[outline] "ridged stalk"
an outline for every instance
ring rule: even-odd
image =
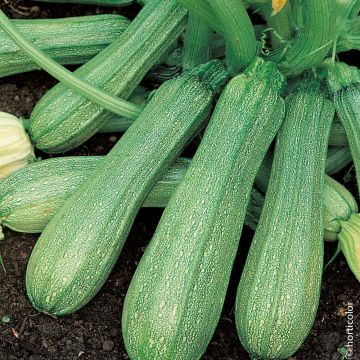
[[[338,7],[337,12],[337,19],[336,23],[337,33],[336,52],[347,51],[354,49],[355,50],[360,50],[360,19],[359,15],[360,7],[360,2],[357,0],[350,0],[344,1],[338,0],[336,2]]]
[[[283,43],[288,41],[292,38],[294,29],[292,23],[292,15],[291,2],[287,1],[285,5],[279,12],[275,14],[273,7],[271,2],[263,4],[253,4],[251,7],[263,17],[266,21],[271,33],[271,43],[273,49],[277,49],[281,47]]]
[[[224,34],[224,30],[221,23],[218,18],[213,12],[210,7],[207,1],[208,0],[177,0],[178,2],[195,14],[203,19],[208,23],[210,27],[220,34]]]
[[[242,2],[237,0],[229,0],[225,1],[221,0],[211,0],[209,5],[213,13],[217,18],[224,30],[224,35],[227,43],[226,60],[229,70],[232,74],[236,74],[243,70],[256,55],[257,46],[254,29],[249,16]]]
[[[210,41],[213,36],[213,32],[204,19],[191,12],[190,11],[188,22],[185,38],[183,52],[183,68],[186,70],[191,69],[197,66],[207,62],[210,58]]]
[[[336,27],[334,26],[336,21],[336,9],[337,11],[336,1],[332,0],[307,0],[301,1],[297,0],[295,3],[294,11],[301,11],[303,23],[299,24],[298,34],[293,41],[289,43],[288,48],[285,52],[284,58],[280,64],[282,70],[289,76],[294,76],[309,68],[316,66],[326,57],[336,41]]]

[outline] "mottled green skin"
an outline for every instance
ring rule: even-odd
[[[162,56],[182,32],[185,26],[187,11],[174,0],[151,0],[139,13],[126,30],[119,38],[104,50],[84,65],[75,71],[76,75],[112,94],[124,98],[128,98],[147,72]],[[49,153],[58,153],[70,150],[81,144],[96,132],[111,118],[112,114],[62,84],[58,84],[52,89],[39,101],[31,115],[29,132],[33,142],[37,148]]]
[[[357,179],[358,187],[360,184],[360,83],[356,83],[348,86],[345,86],[336,92],[334,96],[334,103],[336,111],[345,130],[352,156],[354,163]]]
[[[221,96],[199,147],[184,178],[169,201],[154,235],[139,264],[127,293],[122,314],[122,332],[127,351],[132,360],[162,360],[199,359],[210,341],[220,316],[233,263],[237,250],[246,210],[255,176],[261,162],[281,123],[284,113],[284,105],[278,91],[284,80],[273,64],[257,59],[251,70],[232,79]]]
[[[84,181],[84,174],[90,174],[100,162],[101,158],[97,157],[73,157],[71,158],[57,158],[40,161],[32,164],[15,172],[0,182],[0,224],[17,231],[32,233],[41,232],[44,228],[53,214],[64,202]]]
[[[314,321],[319,301],[323,261],[323,189],[328,137],[334,111],[332,105],[314,84],[304,88],[287,98],[287,115],[278,135],[272,169],[264,206],[237,291],[235,315],[237,330],[242,344],[253,359],[286,359],[298,349],[310,331]]]
[[[329,145],[340,146],[348,146],[348,141],[346,135],[345,129],[344,128],[340,122],[334,121],[333,125],[332,126],[329,138]]]
[[[338,235],[341,229],[340,221],[349,219],[352,213],[358,213],[358,207],[356,201],[351,193],[341,184],[329,176],[325,176],[324,191],[324,208],[323,215],[324,237],[325,241],[334,241],[338,240]],[[255,181],[256,184],[265,194],[267,189],[269,181],[272,163],[272,155],[268,152],[264,159],[262,164],[257,174]],[[262,205],[254,207],[253,211],[254,222],[258,222]],[[328,148],[326,164],[326,171],[329,167],[330,151]],[[342,148],[336,147],[333,154],[338,152],[342,153]]]
[[[82,64],[88,61],[109,45],[119,37],[129,25],[130,21],[121,15],[104,15],[73,17],[64,19],[38,20],[13,20],[14,25],[25,34],[30,41],[35,44],[48,55],[53,59],[62,64]],[[0,78],[11,75],[39,69],[39,66],[29,57],[23,52],[19,51],[17,47],[1,29],[0,31]]]
[[[170,80],[161,86],[139,117],[127,131],[88,179],[53,217],[36,244],[29,261],[26,276],[26,285],[29,298],[36,309],[48,313],[60,316],[76,311],[93,298],[108,277],[119,255],[137,213],[149,192],[186,145],[205,123],[212,106],[213,95],[195,75],[187,75]]]
[[[61,157],[39,161],[17,171],[0,182],[0,224],[17,231],[29,233],[41,233],[54,214],[77,189],[85,182],[100,163],[103,157],[87,156],[79,157]],[[148,195],[142,206],[147,207],[164,207],[185,173],[191,159],[180,158],[170,167]]]

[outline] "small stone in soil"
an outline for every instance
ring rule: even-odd
[[[111,352],[114,348],[115,345],[113,341],[111,340],[105,340],[103,343],[103,350],[107,352]]]

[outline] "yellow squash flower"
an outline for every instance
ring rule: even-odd
[[[16,170],[27,165],[35,160],[35,156],[33,146],[27,134],[21,121],[16,117],[8,113],[0,112],[0,180]]]
[[[272,0],[272,6],[274,11],[273,13],[274,15],[281,11],[281,10],[285,5],[287,1],[288,0]]]

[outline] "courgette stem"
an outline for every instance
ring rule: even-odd
[[[128,101],[118,98],[79,78],[56,62],[50,58],[41,50],[35,45],[30,43],[18,30],[2,11],[0,9],[0,26],[19,47],[23,51],[35,62],[50,74],[70,88],[78,92],[91,101],[101,106],[105,109],[118,115],[133,119],[135,119],[141,114],[141,109]]]
[[[197,15],[191,12],[190,12],[188,20],[188,24],[185,36],[183,51],[183,68],[186,70],[191,69],[206,62],[210,60],[210,41],[213,37],[213,33],[212,29],[208,26],[207,22]]]
[[[103,15],[82,16],[57,19],[44,19],[12,20],[13,24],[23,33],[24,33],[31,42],[36,44],[52,58],[63,65],[78,64],[83,64],[92,58],[118,38],[129,25],[130,21],[123,16],[119,15],[107,14]],[[19,49],[9,37],[0,29],[0,78],[7,76],[42,69],[35,62]]]
[[[343,33],[339,38],[337,42],[336,51],[339,52],[343,52],[353,50],[360,50],[360,18],[355,18],[357,19],[347,20],[346,23],[346,29]]]
[[[336,52],[348,51],[353,49],[360,50],[360,20],[359,16],[360,6],[360,2],[355,0],[351,0],[349,1],[337,1],[337,14],[336,25],[337,33]]]
[[[210,27],[220,34],[224,35],[224,30],[216,15],[214,14],[206,0],[178,0],[176,1],[184,6],[192,12],[200,17],[209,24]]]
[[[326,57],[336,41],[336,26],[335,28],[337,6],[334,0],[306,0],[297,2],[294,11],[299,11],[303,12],[300,16],[303,23],[300,26],[298,34],[284,49],[284,57],[279,65],[282,71],[289,76],[294,76],[309,68],[316,66]]]
[[[274,14],[274,10],[272,6],[271,2],[263,4],[253,4],[251,7],[257,12],[266,20],[268,27],[271,32],[271,41],[273,49],[277,49],[281,47],[284,42],[288,41],[292,38],[294,30],[292,24],[292,13],[291,4],[288,0],[287,2],[280,12]]]
[[[254,29],[251,21],[242,2],[237,0],[229,0],[225,1],[221,0],[213,0],[209,2],[210,8],[223,28],[225,37],[227,44],[226,56],[225,57],[230,73],[236,74],[243,70],[256,55],[257,46]]]

